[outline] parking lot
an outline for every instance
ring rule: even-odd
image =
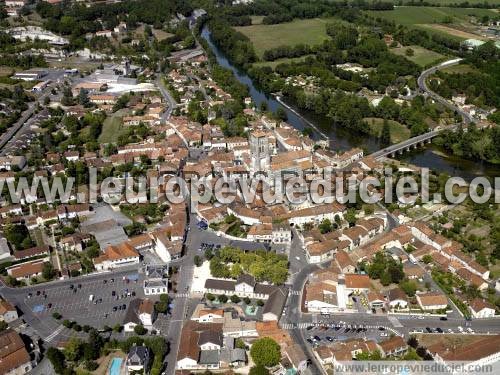
[[[302,329],[307,342],[312,346],[327,345],[339,341],[355,338],[364,338],[376,341],[381,341],[389,337],[394,332],[383,326],[372,326],[364,324],[354,325],[356,324],[347,324],[339,321],[337,324],[325,325],[310,325]]]
[[[24,302],[38,318],[50,317],[54,312],[60,313],[63,319],[73,320],[82,325],[89,325],[100,329],[105,325],[112,326],[122,323],[126,310],[131,300],[135,298],[144,298],[142,283],[142,275],[132,273],[126,277],[114,278],[110,273],[109,278],[93,280],[78,279],[72,284],[65,283],[60,285],[53,285],[45,290],[42,285],[38,288],[24,296]]]

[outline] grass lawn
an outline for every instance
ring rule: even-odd
[[[397,55],[400,55],[405,57],[409,60],[423,67],[424,67],[437,61],[444,58],[445,56],[436,52],[429,50],[419,46],[408,46],[404,47],[391,49],[391,52]],[[407,56],[406,51],[411,48],[414,52],[414,56]]]
[[[303,61],[306,57],[311,55],[307,55],[307,56],[298,57],[294,58],[286,58],[278,59],[274,61],[265,61],[259,62],[254,64],[254,66],[268,66],[274,69],[276,66],[282,63],[286,63],[299,62]]]
[[[316,45],[329,38],[326,33],[326,24],[332,19],[324,19],[314,18],[316,19],[299,20],[295,20],[291,22],[273,25],[256,25],[236,27],[237,30],[247,36],[252,42],[259,57],[262,57],[264,51],[273,48],[284,45],[293,46],[299,44]]]
[[[99,136],[98,141],[101,143],[113,143],[117,141],[118,137],[126,131],[124,126],[123,126],[121,117],[116,113],[111,116],[106,118],[103,124],[102,132]]]
[[[158,41],[162,41],[163,40],[171,37],[175,35],[159,29],[153,29],[152,32],[155,37]]]
[[[391,134],[391,141],[394,145],[394,143],[398,143],[410,138],[410,130],[406,127],[398,122],[390,120],[388,120]],[[370,127],[370,133],[376,136],[380,135],[383,125],[383,119],[379,118],[364,118]]]

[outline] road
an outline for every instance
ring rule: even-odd
[[[17,122],[7,130],[0,139],[0,156],[5,156],[8,151],[8,146],[14,143],[25,131],[29,129],[30,125],[34,122],[35,118],[32,118],[36,108],[36,103],[43,104],[45,97],[51,96],[51,91],[54,85],[56,85],[64,74],[64,70],[49,70],[48,75],[43,80],[51,79],[51,83],[45,88],[40,96],[33,102],[28,103],[28,109],[24,111]]]
[[[159,73],[157,73],[156,83],[161,93],[167,102],[168,104],[167,110],[161,115],[161,118],[162,122],[166,122],[170,117],[173,110],[177,107],[177,103],[164,85],[162,81],[162,75]]]
[[[440,69],[448,67],[459,64],[463,59],[454,59],[442,63],[436,66],[430,68],[422,72],[417,81],[418,85],[421,90],[425,92],[431,97],[438,102],[452,110],[461,115],[465,124],[468,124],[473,121],[472,117],[467,113],[462,110],[444,98],[429,89],[426,81],[429,76],[433,74]]]

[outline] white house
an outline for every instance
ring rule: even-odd
[[[0,321],[5,321],[3,322],[9,323],[17,319],[19,317],[18,316],[16,308],[7,301],[2,299],[0,299]]]
[[[487,301],[483,299],[478,298],[474,298],[469,305],[469,309],[474,318],[490,318],[495,316],[495,307]]]

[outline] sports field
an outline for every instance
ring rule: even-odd
[[[399,48],[395,48],[391,49],[391,52],[397,55],[404,56],[404,57],[422,67],[425,67],[442,59],[444,59],[445,56],[436,52],[429,50],[419,46],[415,46],[411,45],[413,46],[408,46]],[[413,49],[413,56],[409,56],[405,53],[409,49]]]
[[[252,42],[259,57],[262,57],[264,51],[273,48],[284,45],[293,46],[299,44],[316,45],[328,39],[325,25],[332,19],[317,19],[295,20],[291,22],[273,25],[266,25],[260,24],[235,28],[248,37]]]

